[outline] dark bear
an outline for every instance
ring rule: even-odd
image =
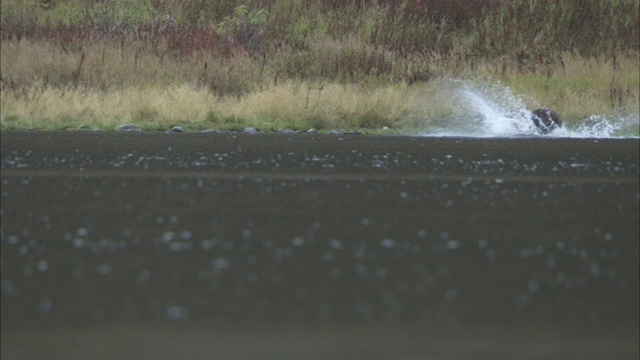
[[[543,134],[548,134],[552,132],[556,129],[562,127],[562,121],[557,113],[549,109],[543,108],[533,110],[532,115],[532,120],[540,133]]]

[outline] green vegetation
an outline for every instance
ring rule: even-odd
[[[640,0],[592,1],[570,0],[381,0],[375,1],[241,0],[142,0],[42,0],[18,1],[2,0],[0,16],[1,57],[0,61],[1,129],[58,129],[79,127],[112,129],[115,125],[132,122],[145,129],[165,129],[174,124],[190,129],[236,129],[248,126],[269,130],[280,128],[317,129],[347,128],[374,131],[385,126],[399,132],[435,127],[455,110],[456,104],[446,93],[450,78],[495,82],[511,87],[530,107],[547,106],[559,111],[569,123],[594,115],[637,116],[640,102]]]

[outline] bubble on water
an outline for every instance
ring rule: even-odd
[[[283,262],[283,258],[285,257],[284,249],[276,248],[274,249],[273,250],[273,259],[275,263],[280,264]]]
[[[445,294],[445,298],[450,301],[452,301],[456,299],[458,295],[457,290],[453,288],[450,288],[446,290]]]
[[[378,268],[375,272],[375,276],[379,279],[385,279],[387,276],[387,270],[383,268]]]
[[[329,263],[333,261],[334,259],[334,254],[330,252],[327,252],[322,255],[322,260]]]
[[[200,243],[200,247],[205,250],[209,250],[213,248],[215,244],[216,243],[212,240],[201,240]]]
[[[225,258],[216,258],[211,261],[211,264],[214,269],[225,269],[230,267],[231,266],[231,262],[229,259]]]
[[[449,232],[445,230],[445,231],[440,232],[440,234],[439,235],[442,240],[448,240],[449,236]]]
[[[42,272],[47,271],[49,267],[48,262],[44,260],[40,260],[37,264],[37,269]]]
[[[447,241],[446,245],[448,249],[453,250],[460,248],[460,242],[456,240],[451,240]]]
[[[76,229],[76,235],[79,236],[87,236],[88,234],[88,230],[85,228],[80,228]]]
[[[337,250],[341,250],[342,249],[344,245],[343,244],[340,240],[336,239],[332,239],[331,241],[330,239],[330,247]]]
[[[156,219],[156,224],[160,225],[164,223],[165,221],[165,220],[162,216],[158,216]]]
[[[223,242],[222,245],[221,245],[224,250],[228,251],[232,251],[234,249],[235,245],[233,242],[227,241],[225,242]]]
[[[396,246],[396,241],[392,239],[388,238],[385,238],[381,240],[381,246],[385,248],[395,248]]]
[[[171,231],[165,231],[162,236],[162,240],[164,243],[168,243],[173,240],[176,239],[176,235],[175,232]]]
[[[567,278],[567,275],[565,273],[561,272],[557,274],[556,275],[555,280],[556,282],[561,284],[566,282]]]
[[[365,278],[368,277],[369,273],[367,267],[361,264],[359,264],[355,266],[356,273],[360,276]]]
[[[107,263],[98,265],[97,270],[97,272],[101,275],[107,275],[111,274],[112,270],[112,266],[109,264],[105,264]]]
[[[417,235],[419,238],[426,238],[427,236],[427,231],[423,229],[419,229],[421,230],[418,230]]]
[[[53,303],[51,299],[47,297],[45,297],[45,298],[41,300],[39,304],[39,308],[44,314],[48,314],[52,309],[54,304]]]
[[[522,249],[520,252],[520,257],[525,258],[527,258],[531,256],[532,254],[531,250],[527,249]]]
[[[364,300],[359,300],[356,304],[356,311],[361,320],[370,321],[374,319],[375,318],[375,314],[371,306],[368,301]]]
[[[19,253],[22,255],[24,255],[28,254],[29,250],[29,248],[25,245],[21,245],[19,249]]]
[[[613,239],[613,234],[611,233],[606,233],[605,236],[605,240],[608,241],[612,241]]]
[[[14,295],[18,292],[12,283],[12,282],[7,279],[3,280],[0,286],[3,292],[9,295]]]
[[[76,248],[83,248],[85,245],[85,240],[81,238],[75,238],[72,243],[73,247]]]
[[[422,246],[418,245],[420,244],[416,244],[412,246],[411,245],[411,250],[415,255],[421,254],[422,250]]]
[[[488,244],[486,240],[484,239],[480,239],[478,242],[478,246],[481,250],[482,249],[486,248]]]
[[[495,251],[491,249],[490,249],[485,252],[485,256],[490,259],[493,259],[495,256]]]
[[[600,267],[596,262],[592,262],[590,265],[590,271],[593,277],[596,278],[600,277],[601,273],[601,271]]]
[[[247,275],[247,282],[251,284],[254,284],[258,282],[258,278],[257,274],[252,272]]]
[[[182,251],[189,250],[192,248],[192,244],[189,242],[174,242],[176,241],[169,243],[169,249],[172,251]]]
[[[189,312],[187,308],[181,306],[173,305],[166,308],[166,317],[171,320],[184,320],[188,318],[189,316]]]
[[[10,244],[17,244],[19,241],[19,237],[15,235],[9,235],[7,239],[7,242]]]
[[[184,240],[190,240],[192,236],[192,235],[191,231],[185,230],[187,231],[182,231],[180,235],[180,238]]]
[[[300,237],[297,237],[292,240],[292,244],[297,247],[303,246],[305,242],[304,238]]]
[[[400,193],[399,196],[404,199],[407,199],[409,197],[408,193],[403,191],[403,192]]]
[[[570,250],[571,255],[574,256],[578,256],[580,252],[578,248],[574,246]]]

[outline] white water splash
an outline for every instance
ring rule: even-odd
[[[542,135],[538,132],[531,119],[531,112],[524,104],[508,87],[497,84],[473,84],[457,80],[452,80],[451,96],[455,97],[455,104],[459,108],[455,115],[440,124],[441,128],[435,131],[423,133],[424,136],[453,137],[540,137],[603,138],[639,138],[640,115],[632,115],[609,118],[599,115],[593,115],[584,120],[570,126],[565,123],[564,127],[555,130],[552,134]]]
[[[637,138],[638,136],[639,117],[627,116],[628,117],[621,116],[611,120],[607,119],[605,116],[597,115],[593,115],[578,124],[572,130],[566,130],[566,136],[573,137],[602,138],[615,138],[622,137]],[[633,134],[633,129],[635,125],[635,134]]]
[[[467,104],[473,115],[480,126],[478,135],[491,137],[498,136],[533,135],[537,133],[536,128],[530,120],[530,113],[525,107],[521,100],[516,98],[507,88],[489,88],[484,91],[467,86],[458,91]]]

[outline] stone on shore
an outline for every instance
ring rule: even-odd
[[[140,128],[135,125],[131,124],[122,124],[124,125],[119,125],[115,127],[114,131],[142,131]]]

